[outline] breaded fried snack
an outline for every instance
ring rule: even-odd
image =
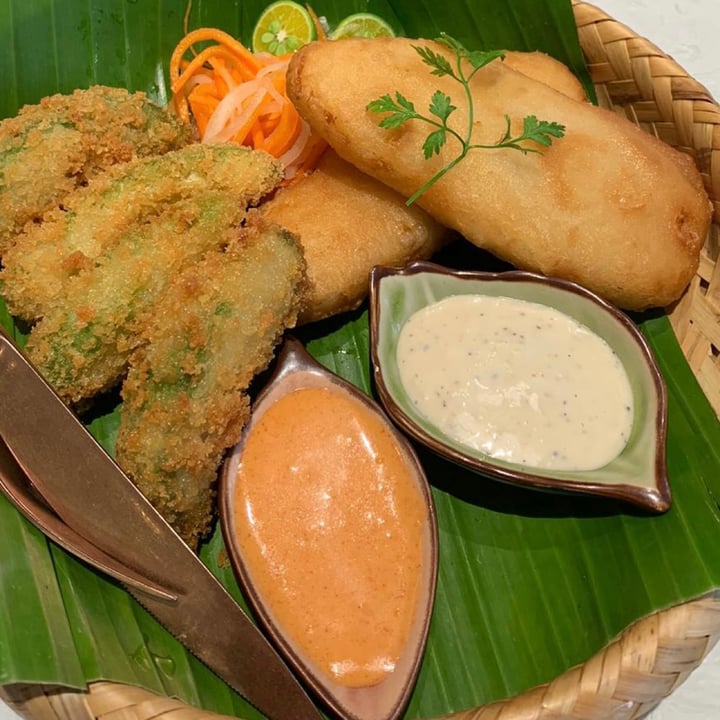
[[[526,116],[565,125],[565,135],[537,153],[523,153],[514,149],[474,149],[419,198],[418,203],[439,222],[460,232],[470,241],[521,268],[577,281],[627,310],[668,305],[680,295],[698,267],[699,253],[709,229],[711,207],[698,171],[676,151],[614,113],[573,99],[495,60],[475,73],[470,85],[475,115],[471,143],[494,145],[506,134],[506,117],[510,117],[512,136],[521,135]],[[425,159],[422,146],[433,127],[414,118],[391,130],[379,126],[382,115],[366,109],[373,100],[399,92],[425,114],[435,92],[441,89],[457,107],[447,121],[462,137],[469,120],[462,86],[450,77],[433,75],[413,46],[424,46],[454,62],[455,56],[447,47],[430,41],[380,38],[311,43],[295,53],[287,73],[289,96],[305,119],[347,161],[408,197],[457,157],[462,147],[452,136],[437,154]]]
[[[272,199],[262,204],[259,211],[267,219],[283,226],[299,236],[305,254],[309,288],[305,306],[300,315],[300,322],[305,323],[321,319],[356,308],[367,295],[369,273],[374,265],[401,265],[416,259],[427,259],[448,240],[449,232],[418,207],[407,207],[399,194],[340,159],[334,151],[327,150],[313,174],[279,191]]]
[[[16,244],[5,256],[0,278],[3,282],[2,293],[12,314],[29,321],[37,320],[65,301],[67,283],[73,278],[95,267],[132,233],[140,229],[151,231],[150,225],[181,202],[192,203],[209,192],[217,192],[243,207],[255,203],[278,183],[282,176],[281,166],[264,153],[251,154],[248,149],[230,143],[210,146],[194,144],[161,156],[144,158],[117,166],[95,177],[87,187],[78,188],[64,199],[63,208],[48,213],[41,225],[30,224],[18,238]],[[177,238],[169,234],[163,244],[177,245]]]
[[[255,203],[275,186],[283,174],[279,162],[267,154],[234,144],[204,145],[197,144],[154,158],[140,159],[127,164],[101,179],[102,194],[91,183],[77,203],[69,202],[70,211],[57,218],[57,237],[74,249],[66,259],[77,272],[64,277],[60,290],[44,306],[42,318],[31,330],[25,352],[64,401],[75,404],[117,384],[126,370],[129,355],[140,341],[141,316],[152,312],[155,302],[179,273],[195,264],[209,250],[222,248],[232,240],[244,219],[247,205]],[[133,214],[125,211],[132,205],[145,208]],[[50,233],[50,222],[40,228],[44,235]],[[84,243],[89,237],[93,241],[88,255]],[[141,196],[144,191],[148,199],[145,206]],[[41,284],[44,278],[41,274],[35,281]]]
[[[268,365],[283,331],[295,324],[304,286],[304,263],[301,248],[296,238],[283,229],[255,219],[226,250],[209,252],[202,261],[179,275],[147,317],[142,346],[132,355],[130,369],[122,389],[121,423],[116,446],[117,459],[143,493],[192,548],[210,527],[213,516],[214,485],[224,451],[237,441],[250,413],[246,392],[254,375]]]
[[[43,99],[36,105],[24,106],[17,116],[0,121],[0,257],[12,246],[15,236],[27,222],[40,219],[43,213],[59,204],[65,195],[94,176],[115,164],[150,155],[160,154],[181,147],[194,139],[188,126],[152,102],[142,92],[130,93],[124,89],[101,86],[93,86],[86,90],[77,90],[67,95],[57,94]]]

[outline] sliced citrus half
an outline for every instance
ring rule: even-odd
[[[333,40],[355,37],[373,38],[380,37],[394,37],[395,33],[393,29],[387,21],[380,17],[371,13],[355,13],[341,20],[329,37]]]
[[[282,55],[293,52],[303,45],[315,39],[316,31],[311,15],[305,7],[291,0],[279,0],[270,5],[263,11],[254,28],[252,38],[252,46],[254,53],[264,52],[276,55]]]

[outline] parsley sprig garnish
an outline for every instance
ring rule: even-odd
[[[448,95],[439,90],[435,91],[428,108],[429,116],[418,113],[413,103],[398,91],[393,98],[389,93],[369,103],[366,109],[376,113],[387,113],[378,124],[385,129],[397,129],[409,120],[420,120],[434,127],[422,144],[425,160],[439,153],[451,135],[461,144],[460,153],[422,186],[407,201],[408,206],[414,202],[436,182],[459,163],[471,150],[508,148],[518,150],[524,154],[541,152],[541,148],[550,146],[553,138],[559,138],[564,135],[565,127],[558,123],[539,120],[533,115],[524,117],[522,134],[512,137],[510,116],[505,115],[506,127],[503,136],[494,144],[483,144],[471,143],[475,112],[470,83],[474,75],[483,67],[505,55],[502,51],[469,51],[458,41],[446,34],[442,34],[436,41],[455,51],[455,68],[445,56],[428,47],[412,46],[425,64],[432,68],[431,75],[453,77],[463,88],[468,109],[467,128],[464,136],[448,125],[448,120],[457,107]],[[471,70],[467,73],[465,61],[469,62]]]

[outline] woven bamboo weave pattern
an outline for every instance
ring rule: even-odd
[[[699,269],[687,292],[671,311],[671,321],[686,356],[716,413],[720,414],[720,271],[718,260],[720,253],[720,109],[705,88],[691,77],[674,61],[648,40],[639,37],[631,30],[589,3],[575,2],[574,9],[580,42],[596,89],[599,104],[618,112],[667,143],[689,154],[699,169],[714,207],[714,221],[703,251]]]
[[[452,720],[608,720],[628,720],[641,717],[673,692],[702,661],[720,636],[720,595],[715,594],[644,618],[629,628],[618,638],[584,664],[568,671],[549,683],[508,700],[492,704],[476,710],[448,715]]]
[[[683,298],[670,310],[673,326],[688,360],[713,407],[720,414],[720,251],[720,110],[706,89],[657,47],[591,4],[572,0],[579,37],[600,104],[622,114],[663,141],[688,153],[698,165],[715,210],[713,227],[705,245],[697,275]],[[444,716],[446,720],[628,720],[641,717],[674,691],[701,662],[720,637],[720,592],[642,618],[587,662],[569,670],[551,682],[517,696],[479,708]],[[100,682],[90,684],[86,693],[48,686],[17,685],[0,688],[0,696],[26,720],[231,720],[225,716],[194,709],[178,701],[137,688],[115,683]]]
[[[566,672],[551,682],[510,699],[475,709],[445,716],[444,720],[614,720],[629,720],[640,717],[673,692],[701,662],[720,636],[720,594],[715,594],[652,615],[639,621],[587,662]],[[231,720],[226,716],[196,710],[170,698],[162,697],[143,689],[115,683],[92,683],[86,694],[39,686],[19,686],[5,690],[6,699],[16,711],[29,720]]]

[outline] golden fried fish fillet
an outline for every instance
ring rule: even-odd
[[[260,206],[259,212],[267,219],[283,226],[299,236],[306,259],[309,288],[305,306],[300,315],[300,322],[305,323],[321,319],[356,308],[367,295],[369,273],[374,265],[401,265],[416,259],[427,259],[448,240],[450,233],[418,207],[408,207],[398,193],[363,173],[328,149],[312,174],[277,192],[273,198]]]
[[[150,155],[160,154],[183,146],[194,139],[188,126],[152,102],[141,92],[130,93],[125,89],[99,86],[65,95],[58,94],[44,98],[38,104],[24,106],[17,116],[0,121],[0,257],[12,244],[15,236],[27,222],[40,219],[44,212],[58,205],[65,195],[94,176],[115,164]]]
[[[116,448],[117,459],[143,493],[192,548],[210,527],[213,516],[214,485],[224,451],[237,441],[250,413],[246,391],[254,375],[268,365],[283,331],[295,324],[305,282],[303,253],[297,239],[285,230],[255,219],[225,251],[211,251],[196,265],[181,273],[146,317],[142,346],[132,355],[129,373],[122,387],[121,423]]]
[[[471,241],[518,267],[579,282],[627,310],[667,305],[680,295],[698,267],[699,253],[710,227],[711,207],[698,171],[678,152],[612,112],[570,98],[496,60],[477,72],[470,85],[476,111],[472,142],[493,145],[505,134],[506,115],[512,118],[512,135],[519,135],[526,115],[563,124],[567,133],[538,155],[507,149],[473,150],[417,201],[440,223],[457,230]],[[379,38],[346,40],[341,43],[313,42],[295,53],[287,73],[289,95],[303,117],[347,161],[408,197],[457,156],[461,145],[451,137],[438,155],[424,160],[422,144],[433,127],[414,119],[391,131],[378,126],[381,116],[366,109],[369,102],[399,91],[424,113],[436,89],[448,94],[458,107],[448,122],[462,134],[469,120],[461,86],[451,78],[434,76],[412,46],[426,46],[452,60],[451,50],[433,41]]]

